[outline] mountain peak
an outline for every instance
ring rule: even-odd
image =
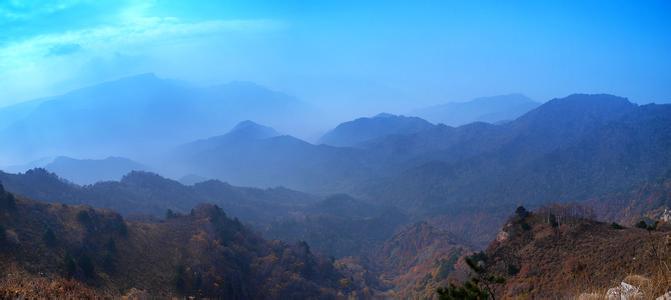
[[[465,102],[451,102],[421,109],[413,113],[434,123],[441,123],[452,126],[459,126],[474,122],[480,122],[495,123],[505,121],[513,120],[537,107],[540,104],[522,94],[516,93],[509,94],[476,98]]]
[[[411,134],[432,128],[435,126],[427,121],[418,117],[409,117],[385,113],[381,113],[371,118],[359,118],[355,120],[342,123],[332,130],[326,133],[320,140],[321,143],[336,146],[355,146],[367,141],[389,135],[400,134]]]
[[[403,117],[401,116],[392,114],[383,112],[384,113],[380,113],[374,116],[373,118],[388,118]]]
[[[240,122],[230,130],[227,134],[227,136],[234,136],[255,139],[261,139],[268,138],[281,135],[276,130],[270,127],[259,124],[250,120],[247,120]]]
[[[535,119],[542,122],[547,122],[550,120],[555,120],[564,123],[569,123],[574,122],[576,118],[589,118],[593,120],[599,120],[603,121],[615,119],[632,110],[637,106],[633,103],[629,102],[627,98],[606,94],[572,94],[566,97],[553,99],[547,102],[520,118],[521,119]],[[565,118],[572,115],[573,119]]]
[[[486,103],[499,103],[509,105],[513,105],[525,103],[536,103],[532,99],[523,94],[519,93],[512,93],[508,94],[493,96],[489,96],[476,98],[468,102],[481,104]]]

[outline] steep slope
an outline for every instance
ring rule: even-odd
[[[307,109],[305,105],[293,97],[250,83],[238,82],[206,88],[192,87],[179,82],[158,78],[152,74],[143,74],[97,85],[75,91],[40,102],[21,118],[0,128],[0,140],[13,142],[2,148],[2,155],[7,159],[11,158],[15,161],[27,161],[46,156],[98,157],[113,154],[123,156],[145,156],[150,159],[158,150],[204,136],[211,136],[243,119],[254,119],[280,126],[286,125]]]
[[[385,296],[400,299],[419,298],[428,299],[434,296],[436,288],[444,285],[449,281],[459,277],[458,265],[462,256],[472,251],[450,233],[439,229],[425,222],[420,222],[407,227],[397,233],[369,255],[373,265],[372,269],[377,272],[381,282],[394,288],[385,292]]]
[[[569,298],[576,297],[582,293],[599,292],[602,296],[608,288],[616,286],[630,275],[644,276],[639,282],[635,283],[641,290],[643,299],[653,299],[664,293],[671,283],[668,279],[671,273],[662,266],[667,263],[671,249],[667,241],[669,232],[664,229],[649,232],[645,229],[633,228],[623,228],[594,221],[583,215],[573,213],[576,208],[560,207],[549,208],[524,216],[518,216],[511,218],[481,258],[490,274],[496,274],[506,278],[506,283],[497,286],[495,290],[499,297],[514,298],[520,297],[539,298]]]
[[[412,114],[423,118],[435,123],[440,123],[452,126],[459,126],[474,122],[485,122],[493,124],[504,121],[511,121],[533,109],[540,105],[540,104],[521,94],[504,95],[478,98],[465,102],[461,102],[449,103],[416,110]]]
[[[370,204],[346,195],[334,195],[296,211],[288,217],[279,219],[265,226],[263,233],[265,237],[293,242],[300,241],[306,241],[315,252],[339,258],[350,256],[355,256],[359,257],[367,255],[370,250],[379,247],[382,243],[393,235],[397,229],[404,225],[409,221],[407,216],[395,208],[387,206]]]
[[[211,205],[198,206],[187,215],[174,215],[166,221],[154,223],[124,221],[120,215],[107,211],[94,210],[89,207],[42,203],[20,198],[11,198],[1,189],[0,223],[0,270],[1,276],[0,295],[11,297],[118,297],[125,294],[139,293],[158,298],[187,296],[234,299],[279,299],[334,298],[356,292],[358,288],[354,282],[343,283],[343,276],[335,269],[330,261],[312,255],[307,244],[287,245],[277,241],[270,242],[263,240],[237,221],[231,219],[218,207]]]
[[[608,222],[618,222],[622,224],[634,224],[643,218],[654,219],[661,219],[665,210],[671,208],[671,170],[663,176],[658,179],[638,185],[627,191],[610,193],[587,200],[584,204],[594,208],[599,220],[604,220]]]
[[[66,157],[58,157],[44,167],[45,169],[58,174],[65,179],[74,183],[82,185],[91,184],[101,181],[121,180],[122,176],[133,171],[137,171],[148,170],[148,167],[126,158],[118,157],[110,157],[103,159],[77,159]]]
[[[434,125],[420,118],[393,115],[385,113],[381,113],[371,118],[361,118],[340,124],[320,138],[319,143],[335,146],[356,146],[366,141],[389,135],[400,134],[409,134],[427,130],[433,127]]]

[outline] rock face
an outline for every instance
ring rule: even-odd
[[[671,210],[670,212],[668,208],[665,208],[663,213],[660,219],[660,220],[665,222],[668,223],[671,221]]]
[[[608,300],[618,300],[643,299],[643,295],[639,289],[639,288],[633,285],[627,283],[623,281],[621,282],[619,287],[610,288],[605,295]]]

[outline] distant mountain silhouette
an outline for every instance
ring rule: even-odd
[[[361,118],[341,124],[321,137],[318,143],[336,146],[355,146],[363,142],[373,139],[394,134],[408,134],[423,131],[432,128],[434,125],[420,118],[414,117],[399,116],[385,113],[381,113],[371,118]]]
[[[95,207],[112,209],[126,215],[150,215],[156,217],[163,217],[168,209],[177,212],[187,212],[200,203],[213,203],[225,209],[232,215],[250,223],[269,222],[276,218],[286,215],[288,212],[304,206],[317,200],[314,196],[282,188],[262,189],[235,187],[223,182],[212,180],[197,183],[191,186],[186,186],[174,181],[149,172],[132,172],[117,181],[100,182],[85,186],[80,186],[64,181],[55,174],[42,169],[35,169],[19,174],[0,173],[0,180],[7,190],[19,195],[23,195],[40,201],[90,205]]]
[[[65,179],[81,185],[92,184],[101,181],[119,180],[125,175],[133,171],[137,171],[148,170],[148,167],[128,159],[119,157],[110,157],[103,159],[77,159],[66,157],[58,157],[50,163],[44,166],[45,169],[58,174]]]
[[[176,151],[182,155],[188,155],[188,153],[199,153],[205,151],[211,151],[218,148],[226,146],[233,146],[240,143],[246,143],[254,140],[265,139],[281,135],[275,129],[262,125],[256,123],[252,121],[247,120],[241,122],[236,125],[229,131],[225,134],[191,142],[180,146]]]
[[[465,102],[454,102],[425,108],[413,111],[412,114],[426,119],[432,122],[445,124],[451,126],[457,126],[475,122],[498,123],[504,121],[511,121],[531,110],[540,104],[521,94],[504,95],[478,98]]]
[[[554,99],[510,123],[503,125],[476,126],[469,131],[463,128],[440,127],[436,130],[410,135],[393,137],[393,144],[387,141],[373,146],[373,150],[381,151],[379,146],[398,145],[406,153],[412,153],[403,170],[385,178],[363,183],[354,194],[363,198],[401,207],[416,214],[428,216],[446,214],[445,220],[461,220],[463,216],[486,212],[490,214],[490,218],[501,220],[500,211],[509,211],[519,204],[534,206],[550,202],[583,201],[603,194],[627,190],[638,184],[655,179],[671,169],[671,133],[671,105],[634,105],[623,98],[606,95],[572,95],[562,99]],[[490,232],[489,240],[495,232]]]
[[[216,178],[242,185],[273,186],[279,185],[321,193],[354,192],[376,201],[395,204],[411,210],[433,211],[433,204],[446,208],[456,202],[474,206],[503,204],[507,201],[524,201],[543,202],[599,194],[622,183],[622,188],[660,175],[671,163],[668,151],[664,151],[671,140],[667,133],[670,119],[669,105],[652,105],[638,106],[617,96],[576,94],[564,98],[552,100],[508,123],[497,125],[479,122],[457,127],[438,125],[412,133],[386,135],[361,142],[355,147],[316,146],[289,136],[278,136],[264,139],[236,140],[213,138],[212,146],[204,150],[189,143],[180,149],[190,149],[168,161],[181,166],[176,175],[194,174],[208,178]],[[613,172],[607,181],[603,180],[607,172]]]
[[[166,168],[165,172],[180,177],[186,174],[192,174],[207,178],[215,178],[243,186],[260,186],[265,187],[282,186],[309,191],[337,191],[344,180],[350,181],[363,179],[371,173],[366,167],[369,156],[360,149],[344,148],[321,145],[317,146],[291,136],[285,135],[274,136],[275,130],[250,122],[246,122],[242,125],[237,126],[227,134],[185,144],[176,148],[165,164]]]
[[[237,218],[271,238],[294,242],[308,241],[317,252],[339,257],[360,254],[391,236],[396,228],[408,221],[407,217],[397,210],[384,205],[367,203],[344,194],[327,196],[322,201],[319,197],[283,188],[262,189],[238,187],[214,180],[208,180],[188,186],[149,172],[131,172],[118,181],[100,182],[92,185],[80,186],[67,182],[43,169],[36,169],[20,174],[0,173],[0,181],[11,192],[43,201],[75,205],[84,204],[114,210],[134,219],[154,219],[163,217],[169,210],[174,213],[185,213],[202,203],[212,203],[226,210],[229,216]]]
[[[64,155],[74,157],[104,156],[114,152],[124,156],[145,156],[152,157],[157,150],[189,141],[204,136],[211,136],[243,119],[253,119],[278,125],[285,124],[306,112],[307,106],[295,98],[285,94],[269,90],[253,83],[237,82],[209,87],[194,87],[172,80],[161,79],[152,74],[144,74],[96,85],[51,98],[7,108],[0,109],[0,115],[18,110],[27,111],[10,123],[0,127],[0,140],[13,142],[2,146],[0,155],[17,160],[33,160],[40,157]]]

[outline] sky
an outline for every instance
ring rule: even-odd
[[[307,102],[340,109],[355,106],[376,110],[398,111],[444,102],[468,100],[477,97],[520,92],[540,102],[574,93],[609,93],[627,97],[636,102],[671,103],[671,1],[289,1],[208,1],[0,0],[0,107],[32,99],[65,93],[70,90],[134,74],[152,72],[163,78],[181,79],[196,85],[206,85],[237,81],[252,81],[296,96]]]

